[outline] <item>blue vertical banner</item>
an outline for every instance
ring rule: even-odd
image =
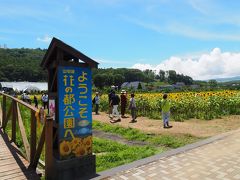
[[[92,104],[91,97],[92,86],[91,81],[92,83],[91,69],[82,67],[64,67],[58,66],[58,102],[59,122],[59,143],[60,159],[68,159],[87,155],[92,154]]]

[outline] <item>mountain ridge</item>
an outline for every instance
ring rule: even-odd
[[[240,76],[232,76],[234,77],[220,78],[219,78],[214,79],[218,82],[225,82],[236,81],[240,81]]]

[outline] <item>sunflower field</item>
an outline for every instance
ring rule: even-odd
[[[171,103],[171,118],[176,121],[180,121],[192,118],[203,119],[210,120],[208,119],[218,118],[225,115],[236,115],[240,114],[240,91],[227,90],[223,91],[219,91],[199,92],[191,92],[169,93],[168,98]],[[161,107],[162,93],[136,93],[135,97],[138,110],[138,116],[143,116],[155,119],[161,119]],[[103,94],[101,97],[100,110],[107,112],[108,110],[108,95]],[[128,94],[128,102],[130,98],[130,94]]]

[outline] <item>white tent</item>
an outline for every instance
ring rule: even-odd
[[[9,88],[13,88],[14,91],[23,91],[29,87],[33,87],[37,88],[41,91],[46,91],[48,90],[48,86],[47,82],[0,82],[2,86],[2,88],[5,87]]]
[[[41,91],[41,89],[35,86],[29,85],[31,86],[29,86],[22,91],[26,92],[30,92],[28,93],[32,92]]]

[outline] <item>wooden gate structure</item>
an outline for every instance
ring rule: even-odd
[[[21,152],[24,159],[17,160],[14,156],[12,161],[16,160],[15,168],[21,163],[19,168],[23,171],[24,175],[29,174],[37,178],[36,170],[40,160],[39,160],[45,144],[45,162],[43,163],[45,168],[45,175],[46,179],[63,179],[61,180],[76,179],[86,177],[94,177],[96,174],[96,157],[92,151],[92,104],[91,87],[92,83],[91,72],[91,68],[98,68],[98,63],[72,47],[57,39],[53,38],[45,55],[41,64],[43,68],[48,70],[48,89],[49,105],[48,113],[53,116],[44,119],[42,129],[38,126],[39,118],[39,110],[29,104],[7,94],[0,92],[0,96],[2,96],[2,103],[0,103],[0,159],[0,180],[2,171],[1,164],[1,159],[5,153],[2,149],[11,149],[14,145],[15,149],[14,152]],[[77,139],[86,143],[79,143],[73,151],[68,147],[68,143]],[[22,150],[16,146],[20,141]],[[27,111],[29,116],[21,116]],[[6,138],[6,136],[10,136],[11,141]],[[11,179],[11,177],[6,177],[3,179]],[[73,158],[70,153],[75,153]],[[26,109],[21,112],[22,107]],[[7,164],[6,160],[3,164]],[[8,167],[12,166],[8,164]]]
[[[46,118],[42,128],[42,132],[38,133],[37,126],[37,120],[36,116],[38,113],[38,109],[34,107],[29,104],[7,94],[0,92],[0,96],[2,96],[2,103],[0,103],[0,119],[1,135],[5,142],[0,142],[0,173],[0,179],[9,178],[14,177],[14,172],[16,172],[16,177],[22,175],[20,171],[25,175],[26,179],[37,179],[41,178],[37,175],[36,170],[39,163],[40,156],[43,150],[44,144],[45,142],[45,162],[41,163],[45,170],[45,174],[47,174],[51,171],[52,161],[51,157],[52,152],[53,130],[53,122],[52,118]],[[30,115],[30,119],[23,119],[21,113],[20,106],[25,106],[25,113],[27,108]],[[24,150],[17,147],[16,140],[20,138],[23,144]],[[27,121],[30,122],[30,127],[25,127],[23,123]],[[30,136],[27,136],[26,129],[30,129]],[[19,166],[19,170],[15,169],[12,172],[12,166],[16,167]],[[14,155],[11,157],[6,153],[10,151]],[[20,137],[16,136],[20,133]],[[6,159],[7,156],[10,159]],[[16,162],[14,165],[14,159]],[[11,169],[7,169],[8,166]],[[27,140],[30,139],[30,142]],[[11,161],[11,164],[8,163]],[[8,133],[6,132],[8,129]]]

